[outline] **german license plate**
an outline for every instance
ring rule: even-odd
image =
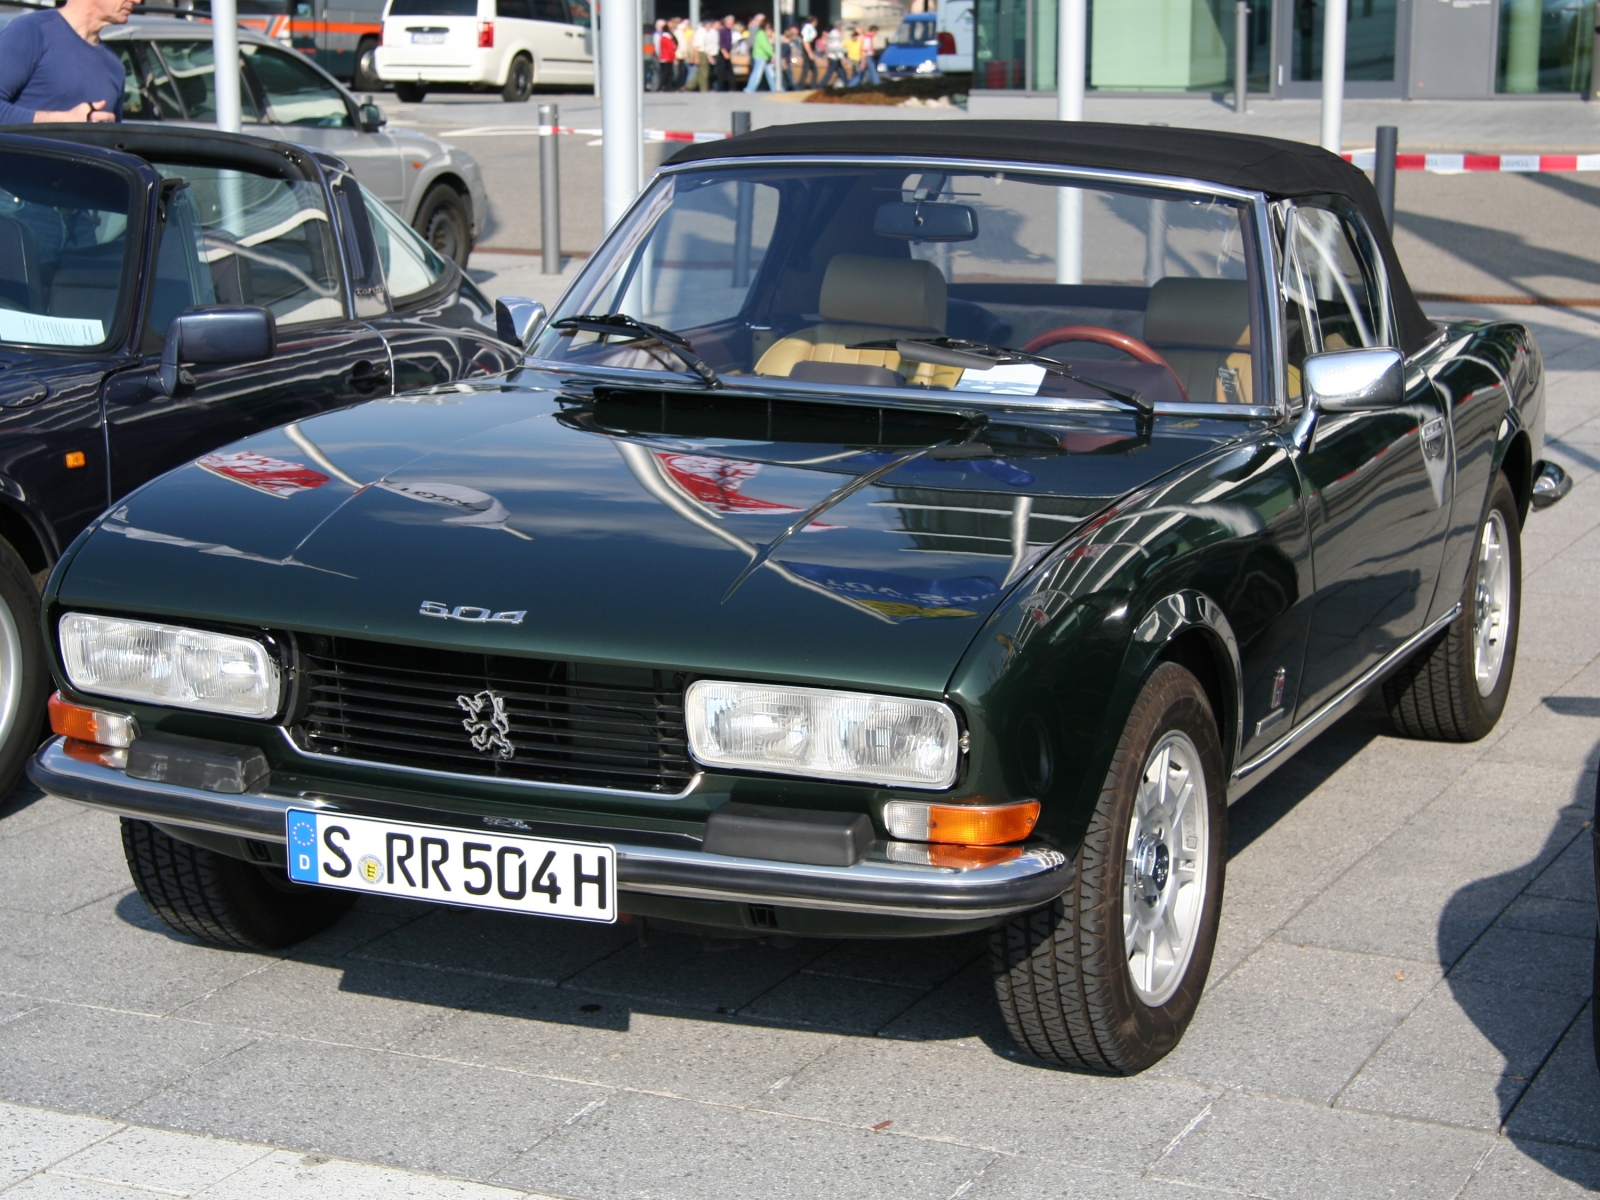
[[[446,42],[447,33],[437,32],[427,32],[425,33],[411,33],[411,43],[416,44],[437,45]]]
[[[493,834],[332,813],[290,809],[286,817],[290,878],[297,882],[428,901],[606,923],[616,922],[616,854],[613,846]]]

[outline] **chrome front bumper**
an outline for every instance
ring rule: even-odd
[[[1045,847],[1026,848],[1018,857],[1000,863],[964,869],[901,863],[873,855],[851,867],[819,866],[709,854],[691,847],[693,838],[670,838],[681,845],[628,844],[626,831],[597,827],[579,829],[564,825],[547,836],[605,842],[617,847],[619,891],[865,914],[959,920],[1000,917],[1033,909],[1057,899],[1073,881],[1073,867],[1062,853]],[[45,745],[28,765],[28,778],[49,795],[149,821],[268,842],[284,843],[288,808],[315,808],[463,828],[483,827],[486,819],[474,815],[367,802],[359,798],[308,789],[277,786],[270,777],[258,792],[225,794],[130,778],[121,770],[69,757],[58,737]],[[506,833],[507,823],[497,817],[491,827]],[[537,836],[546,831],[532,824],[525,832]]]

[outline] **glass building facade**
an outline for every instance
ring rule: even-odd
[[[1590,88],[1596,0],[1495,0],[1491,3],[1423,5],[1420,0],[1347,0],[1346,94],[1352,97],[1462,97],[1528,93],[1586,93]],[[1089,0],[1089,46],[1086,84],[1089,90],[1124,93],[1221,93],[1233,90],[1236,0]],[[975,89],[1053,92],[1057,87],[1058,0],[976,0]],[[1246,29],[1250,92],[1283,96],[1315,96],[1321,91],[1325,0],[1251,0]]]

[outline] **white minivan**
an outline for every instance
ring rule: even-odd
[[[394,85],[397,98],[406,103],[420,102],[430,90],[499,89],[506,102],[526,101],[536,84],[593,84],[592,21],[590,0],[390,0],[383,19],[382,43],[375,54],[378,77]]]

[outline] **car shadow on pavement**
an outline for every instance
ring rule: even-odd
[[[1592,1189],[1600,1189],[1600,1160],[1572,1149],[1600,1151],[1600,1083],[1593,1038],[1592,990],[1596,925],[1595,878],[1591,828],[1596,812],[1596,777],[1584,770],[1537,854],[1519,867],[1465,884],[1447,902],[1437,926],[1437,951],[1453,999],[1484,1041],[1445,1037],[1429,1053],[1470,1074],[1500,1073],[1494,1088],[1502,1128],[1523,1153],[1552,1171]],[[1600,697],[1547,697],[1544,706],[1564,715],[1600,715]]]

